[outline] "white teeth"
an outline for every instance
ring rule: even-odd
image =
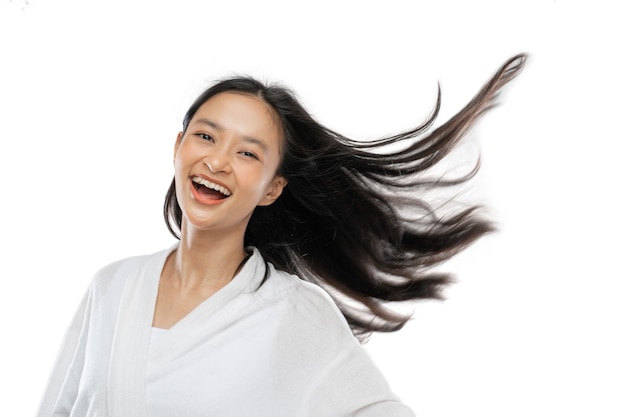
[[[231,195],[231,191],[224,187],[217,184],[211,182],[203,178],[196,176],[192,177],[192,181],[198,184],[200,184],[208,188],[219,192],[223,194],[227,197]]]

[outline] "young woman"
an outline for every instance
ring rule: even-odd
[[[433,181],[424,175],[450,151],[482,113],[492,106],[495,94],[520,71],[526,56],[520,55],[508,60],[464,109],[435,130],[427,131],[436,118],[439,103],[430,119],[409,132],[371,142],[354,141],[328,129],[313,120],[287,89],[243,77],[224,80],[205,91],[189,108],[174,147],[175,176],[166,197],[164,212],[168,228],[181,242],[156,254],[121,260],[98,271],[66,335],[37,416],[108,416],[113,417],[234,416],[410,416],[414,415],[394,394],[358,342],[374,331],[396,331],[409,319],[386,307],[386,302],[436,298],[450,277],[430,271],[430,267],[452,256],[492,228],[475,213],[475,207],[443,215],[429,206],[416,191],[459,183],[469,178]],[[401,150],[383,153],[380,148],[397,143]]]

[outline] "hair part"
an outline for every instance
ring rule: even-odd
[[[432,131],[441,105],[441,90],[431,115],[421,124],[403,133],[371,141],[354,140],[328,129],[313,119],[289,89],[277,84],[266,85],[250,77],[238,77],[222,80],[205,91],[194,101],[183,119],[183,132],[199,107],[212,97],[223,92],[237,92],[258,97],[273,109],[283,130],[284,140],[283,158],[278,173],[286,178],[288,183],[280,197],[271,205],[255,209],[245,234],[245,246],[256,246],[265,259],[279,269],[324,287],[337,303],[356,336],[364,340],[374,331],[387,332],[400,330],[411,317],[388,307],[391,302],[442,298],[442,289],[453,281],[451,274],[432,271],[432,267],[450,258],[493,229],[492,223],[478,214],[479,205],[445,212],[434,207],[420,192],[464,183],[475,175],[479,164],[461,178],[431,179],[424,175],[449,154],[480,117],[494,106],[498,92],[522,70],[527,55],[521,54],[508,59],[462,110]],[[165,198],[164,215],[169,231],[179,239],[182,213],[177,201],[174,179]],[[400,151],[384,152],[382,148],[397,143],[407,144]]]

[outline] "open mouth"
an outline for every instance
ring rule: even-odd
[[[232,194],[230,190],[225,187],[218,184],[212,182],[201,177],[195,176],[191,178],[193,186],[199,195],[207,199],[215,200],[219,200],[227,198]]]

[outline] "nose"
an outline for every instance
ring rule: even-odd
[[[230,162],[227,156],[220,152],[216,152],[211,155],[204,158],[203,162],[208,168],[212,173],[229,172],[230,170]]]

